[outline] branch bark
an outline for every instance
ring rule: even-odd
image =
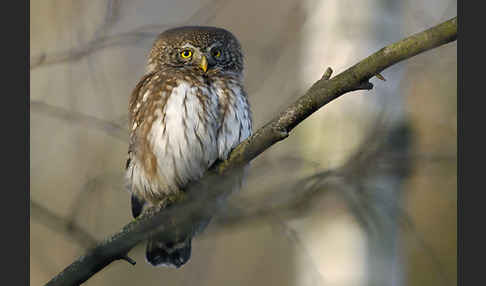
[[[271,146],[287,137],[289,132],[318,109],[344,94],[352,91],[364,89],[369,91],[373,86],[368,80],[378,74],[389,66],[457,39],[457,18],[452,18],[446,22],[387,46],[331,79],[329,69],[320,80],[313,84],[309,90],[293,104],[271,121],[258,130],[250,137],[233,150],[227,160],[218,164],[204,176],[202,180],[193,184],[184,199],[172,207],[164,209],[152,208],[138,218],[128,224],[119,232],[109,237],[75,261],[45,285],[79,285],[115,260],[127,258],[127,254],[132,248],[152,234],[157,233],[158,236],[170,238],[172,230],[195,232],[192,228],[194,222],[213,216],[218,209],[220,198],[227,196],[227,189],[224,182],[232,179],[232,172],[242,167]]]

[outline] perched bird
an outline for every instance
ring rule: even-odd
[[[252,134],[252,121],[250,108],[243,84],[243,56],[240,44],[233,34],[223,28],[197,26],[168,29],[159,35],[155,41],[149,55],[146,72],[132,92],[129,103],[129,126],[130,138],[126,171],[127,186],[131,194],[132,215],[136,218],[149,206],[159,205],[166,207],[171,204],[170,196],[184,192],[189,183],[200,179],[207,170],[218,160],[225,160],[232,149]],[[178,237],[176,241],[168,242],[153,236],[147,241],[146,258],[149,264],[180,267],[190,259],[192,237]]]

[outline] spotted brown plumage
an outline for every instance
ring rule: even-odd
[[[243,56],[239,42],[231,33],[221,28],[209,27],[181,27],[168,30],[159,35],[150,51],[146,72],[134,89],[129,102],[129,125],[130,139],[126,171],[127,184],[131,195],[132,213],[135,218],[148,206],[159,205],[168,206],[172,195],[184,192],[188,183],[199,180],[215,161],[226,159],[232,149],[252,133],[252,122],[249,104],[243,86]],[[163,265],[179,267],[190,259],[192,236],[186,237],[182,236],[171,242],[161,241],[154,236],[149,239],[146,252],[146,260],[153,265]],[[240,187],[239,183],[231,187],[236,190]]]

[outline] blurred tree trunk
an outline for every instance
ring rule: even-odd
[[[404,105],[401,95],[400,87],[403,71],[395,69],[390,69],[386,76],[392,80],[387,81],[386,88],[377,90],[378,95],[389,99],[387,114],[391,120],[402,121],[402,125],[391,131],[390,138],[387,147],[393,155],[399,156],[403,161],[394,162],[403,165],[392,168],[391,172],[380,173],[377,171],[376,176],[370,178],[370,182],[365,184],[364,191],[369,203],[371,211],[375,213],[373,217],[375,226],[374,231],[368,231],[368,252],[367,267],[369,275],[368,286],[398,286],[405,285],[403,267],[403,256],[400,252],[399,224],[402,195],[404,188],[404,179],[401,167],[408,168],[410,158],[409,151],[411,147],[410,134],[410,124],[405,115],[402,108],[396,108]],[[402,0],[377,0],[377,7],[373,7],[369,10],[375,11],[374,17],[368,17],[370,30],[375,32],[368,39],[374,39],[377,46],[382,45],[384,41],[389,41],[400,37],[402,32],[403,18]]]
[[[403,173],[397,169],[407,168],[409,164],[407,155],[411,147],[410,134],[410,126],[404,111],[400,88],[403,73],[400,68],[393,67],[385,71],[386,81],[373,90],[373,96],[369,97],[359,92],[352,96],[344,98],[328,106],[326,112],[315,114],[302,129],[301,141],[305,149],[302,154],[310,160],[320,159],[322,165],[330,167],[338,166],[346,162],[352,153],[369,152],[363,142],[378,123],[384,119],[384,127],[389,129],[379,136],[394,136],[406,140],[397,146],[389,146],[401,141],[386,142],[384,146],[390,150],[388,156],[401,156],[402,160],[390,162],[396,170],[383,169],[378,166],[374,169],[354,181],[344,199],[360,225],[349,224],[344,216],[334,218],[332,223],[340,222],[350,229],[358,227],[364,229],[366,248],[364,260],[358,250],[352,256],[356,262],[348,263],[347,271],[351,273],[363,271],[363,277],[367,282],[358,279],[358,274],[351,274],[345,278],[329,278],[340,285],[351,285],[363,283],[370,285],[404,285],[402,257],[399,252],[398,222],[404,179]],[[303,60],[305,68],[301,74],[304,84],[308,84],[312,77],[322,67],[322,63],[313,61],[316,57],[321,57],[326,64],[335,68],[337,73],[365,55],[405,36],[403,29],[402,1],[367,0],[363,1],[328,1],[320,3],[317,9],[309,4],[309,8],[315,11],[308,29],[308,46],[321,48],[315,50],[305,47]],[[322,258],[324,262],[321,270],[324,276],[333,276],[330,266],[334,263],[332,258]],[[353,231],[356,242],[349,242],[348,247],[359,247],[360,235]],[[319,240],[311,247],[318,249],[325,241]],[[322,220],[316,220],[315,224],[322,224]],[[366,169],[373,166],[361,166]],[[354,235],[347,233],[348,237]]]

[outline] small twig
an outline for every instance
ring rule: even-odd
[[[324,80],[328,80],[330,79],[333,72],[332,68],[330,67],[328,67],[323,75],[321,79]]]
[[[121,256],[119,259],[127,261],[129,263],[134,266],[135,264],[136,266],[136,261],[131,258],[127,255],[123,255],[125,256]]]
[[[379,79],[383,81],[387,81],[386,80],[380,73],[376,73],[375,76]]]

